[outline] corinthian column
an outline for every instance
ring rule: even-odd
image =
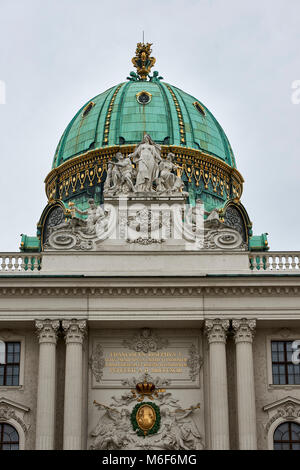
[[[56,370],[56,354],[57,332],[59,328],[59,320],[37,320],[35,324],[39,340],[39,366],[38,379],[37,402],[36,440],[36,449],[43,450],[54,450],[54,444],[55,410]]]
[[[252,450],[257,448],[256,421],[255,392],[252,344],[256,322],[255,320],[240,319],[242,320],[233,320],[232,325],[235,333],[236,353],[237,375],[237,393],[238,415],[239,445],[239,449]]]
[[[214,319],[205,321],[205,330],[208,338],[209,346],[209,365],[210,387],[210,407],[211,429],[211,448],[214,450],[224,450],[229,449],[229,429],[228,406],[227,374],[226,359],[226,336],[229,326],[229,320]]]
[[[82,423],[82,389],[83,385],[82,368],[82,348],[84,336],[86,332],[86,321],[73,319],[71,320],[63,320],[62,325],[65,334],[66,348],[65,384],[64,419],[64,440],[63,445],[64,449],[75,450],[80,450],[81,446],[82,432],[81,433]]]

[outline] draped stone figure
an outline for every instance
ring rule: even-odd
[[[181,191],[184,185],[183,181],[180,177],[173,173],[173,171],[177,171],[177,167],[172,161],[175,156],[173,153],[169,153],[165,160],[161,160],[159,167],[159,176],[157,179],[157,191],[162,192],[173,193],[171,192]]]
[[[146,134],[143,139],[141,143],[137,146],[135,150],[129,157],[131,157],[133,162],[137,164],[137,170],[136,183],[135,188],[137,192],[153,192],[152,184],[157,178],[159,174],[159,164],[161,161],[161,147],[157,144],[153,142],[150,136]]]

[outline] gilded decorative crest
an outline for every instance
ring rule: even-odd
[[[151,69],[157,60],[153,57],[149,57],[152,51],[151,47],[153,43],[148,43],[146,44],[142,43],[138,43],[136,50],[136,56],[132,58],[132,62],[134,66],[137,70],[137,74],[138,74],[141,80],[145,81],[150,72]]]
[[[133,409],[131,416],[131,420],[134,431],[140,436],[144,436],[157,433],[160,426],[160,419],[161,421],[160,411],[159,407],[153,403],[148,402],[144,402],[136,405]]]

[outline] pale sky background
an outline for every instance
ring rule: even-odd
[[[209,108],[225,130],[235,153],[238,168],[245,180],[242,200],[253,222],[254,234],[268,232],[271,250],[300,250],[299,181],[300,160],[299,155],[300,104],[292,104],[292,83],[300,78],[300,0],[150,0],[146,1],[130,0],[0,0],[0,80],[6,85],[6,104],[0,104],[0,198],[1,204],[0,227],[0,251],[18,251],[21,233],[35,235],[37,222],[46,203],[44,179],[49,171],[56,146],[63,131],[78,109],[93,96],[126,79],[132,69],[131,60],[145,29],[145,41],[153,42],[153,54],[157,60],[154,68],[170,83],[195,96]]]

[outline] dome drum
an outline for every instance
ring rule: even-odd
[[[162,157],[165,158],[170,151],[175,155],[174,162],[179,166],[178,170],[185,184],[186,189],[190,194],[190,202],[195,198],[203,199],[207,210],[223,205],[229,198],[240,198],[243,190],[243,179],[239,172],[222,161],[196,149],[184,148],[177,146],[162,146]],[[80,203],[81,198],[83,202],[92,196],[98,204],[102,202],[102,191],[106,176],[107,164],[119,150],[126,156],[133,152],[135,146],[129,145],[102,148],[90,151],[85,154],[67,161],[50,172],[46,179],[46,193],[49,200],[59,199],[65,202],[75,200]]]

